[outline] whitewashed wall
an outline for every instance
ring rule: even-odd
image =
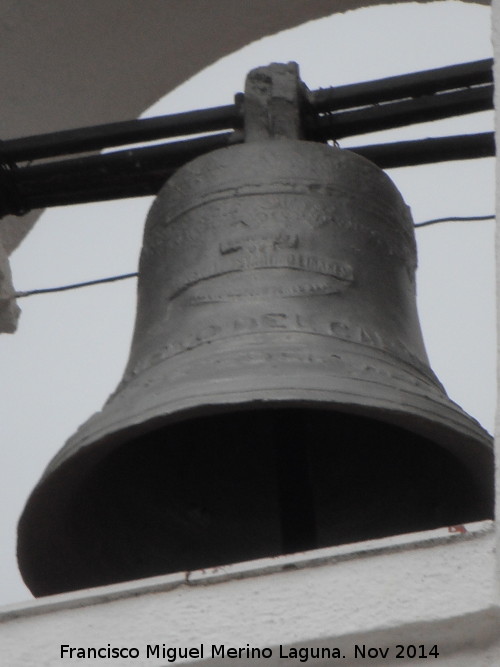
[[[266,649],[266,655],[254,663],[272,666],[302,664],[301,657],[316,665],[351,665],[419,664],[453,667],[489,667],[500,664],[500,610],[495,589],[494,529],[490,521],[467,525],[465,533],[443,529],[331,548],[202,571],[160,577],[45,598],[31,604],[6,607],[0,617],[0,642],[3,664],[13,667],[68,666],[76,664],[113,664],[121,667],[167,665],[169,660],[148,653],[148,646],[173,651],[192,650],[187,664],[231,665],[252,664],[244,650],[241,659],[235,659],[227,649]],[[104,657],[108,649],[124,649],[123,657],[79,660],[77,650],[102,649]],[[329,661],[312,658],[325,647],[331,651]],[[428,655],[425,663],[418,657]]]

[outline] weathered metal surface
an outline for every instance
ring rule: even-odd
[[[274,63],[268,66],[256,68],[250,71],[246,79],[243,107],[244,111],[244,135],[245,141],[262,141],[279,138],[298,139],[304,138],[304,130],[306,118],[305,110],[307,106],[307,89],[304,83],[299,79],[299,69],[296,62]]]
[[[141,259],[137,318],[130,358],[122,381],[103,409],[78,430],[52,462],[30,499],[20,523],[19,560],[26,581],[36,595],[259,557],[486,518],[492,515],[492,452],[489,434],[449,399],[427,363],[415,303],[416,250],[410,213],[390,179],[373,164],[349,152],[314,143],[282,139],[231,147],[202,156],[178,171],[161,191],[148,216]]]

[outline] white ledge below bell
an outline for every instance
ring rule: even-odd
[[[495,583],[495,531],[491,521],[444,528],[197,571],[169,575],[42,598],[32,602],[5,607],[0,612],[0,642],[3,660],[11,667],[26,667],[81,664],[76,649],[102,649],[100,664],[147,667],[172,664],[163,650],[171,649],[169,656],[174,656],[174,649],[191,649],[191,655],[183,664],[234,665],[238,664],[297,665],[307,662],[318,665],[392,664],[416,664],[412,654],[428,656],[426,664],[485,667],[500,663],[500,608]],[[113,648],[137,649],[138,657],[106,657]],[[261,650],[261,659],[248,657],[252,648]],[[244,649],[239,660],[230,649]]]

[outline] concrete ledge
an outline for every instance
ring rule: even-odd
[[[342,665],[371,664],[415,664],[411,655],[397,659],[396,652],[429,650],[436,644],[439,657],[428,656],[431,665],[500,665],[500,644],[496,644],[500,619],[494,584],[494,531],[491,521],[464,526],[448,528],[216,568],[212,570],[183,573],[44,598],[31,603],[6,607],[0,614],[0,642],[3,658],[10,667],[48,665],[98,664],[99,658],[78,659],[77,654],[61,656],[61,646],[88,648],[137,648],[139,657],[101,657],[102,664],[147,666],[171,664],[162,649],[194,649],[186,664],[228,665],[243,661],[260,662],[244,652],[239,660],[226,653],[228,648],[270,649],[259,661],[267,665],[287,665],[303,663],[297,649],[315,664],[335,664],[335,654],[328,660],[317,659],[311,651],[339,649]],[[367,651],[390,648],[386,658]],[[147,656],[147,646],[158,646],[159,653]],[[212,659],[212,646],[222,647],[217,649]]]

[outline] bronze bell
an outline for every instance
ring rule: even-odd
[[[141,259],[136,326],[129,361],[122,381],[103,409],[82,426],[53,460],[29,500],[19,525],[19,562],[27,585],[38,595],[199,568],[484,519],[493,515],[492,438],[450,399],[428,365],[416,309],[415,294],[416,249],[411,214],[390,179],[377,166],[348,151],[313,142],[285,139],[245,143],[203,155],[179,170],[161,190],[148,216]]]
[[[37,595],[192,569],[492,517],[492,449],[489,435],[448,398],[427,362],[415,305],[415,243],[410,213],[390,179],[372,163],[350,152],[311,142],[283,140],[238,145],[202,156],[178,171],[161,191],[148,216],[141,259],[137,319],[130,359],[122,381],[103,409],[82,426],[52,462],[31,497],[20,522],[19,559],[26,582]]]

